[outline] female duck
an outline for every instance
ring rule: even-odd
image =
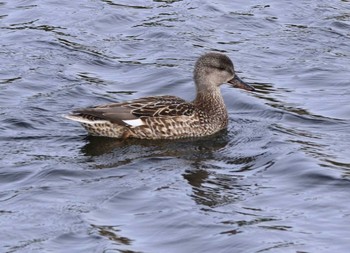
[[[197,92],[196,98],[192,102],[188,102],[176,96],[159,96],[147,97],[120,103],[115,103],[88,108],[76,110],[71,114],[65,117],[81,123],[88,132],[93,135],[120,138],[161,139],[174,139],[190,137],[198,137],[211,135],[227,127],[228,121],[228,116],[225,104],[219,86],[224,83],[231,83],[233,86],[251,91],[255,89],[242,81],[235,75],[233,63],[226,55],[218,53],[207,53],[199,58],[195,65],[194,76]]]

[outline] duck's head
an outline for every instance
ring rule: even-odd
[[[204,88],[203,86],[212,86],[216,87],[224,83],[229,83],[238,88],[244,89],[249,91],[253,91],[254,89],[253,87],[247,84],[240,79],[238,77],[235,73],[233,64],[229,57],[223,54],[215,52],[211,52],[203,55],[197,61],[195,65],[194,74],[194,78],[198,89]]]

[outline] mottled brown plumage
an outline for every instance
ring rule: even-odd
[[[227,111],[220,90],[220,85],[224,83],[231,83],[236,87],[248,90],[253,90],[253,88],[243,82],[235,75],[233,65],[231,61],[226,55],[218,53],[207,53],[199,58],[195,65],[194,78],[197,90],[197,96],[193,102],[187,102],[180,98],[173,96],[161,96],[147,97],[120,103],[115,103],[88,108],[76,110],[71,114],[66,116],[69,119],[80,122],[90,134],[100,136],[120,138],[161,139],[175,139],[180,138],[205,136],[213,134],[227,127],[228,119]]]

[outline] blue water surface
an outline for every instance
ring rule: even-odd
[[[142,252],[146,253],[211,252],[221,253],[242,252],[348,252],[350,247],[350,180],[350,4],[348,0],[292,1],[262,0],[245,1],[135,0],[61,0],[1,0],[0,8],[0,252]],[[233,60],[238,75],[256,88],[255,92],[247,92],[223,85],[222,91],[230,117],[228,130],[213,136],[194,140],[160,141],[118,140],[88,136],[82,127],[61,117],[75,108],[127,100],[145,96],[170,94],[190,100],[196,95],[192,79],[193,65],[199,56],[208,51],[224,52]]]

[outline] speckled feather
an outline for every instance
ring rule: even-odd
[[[120,103],[114,103],[90,108],[75,110],[71,116],[78,116],[92,122],[89,124],[83,123],[83,125],[89,133],[93,135],[115,137],[134,137],[146,139],[155,139],[159,136],[170,139],[186,137],[192,137],[197,136],[197,132],[191,130],[198,129],[201,125],[206,123],[204,112],[195,108],[194,104],[187,102],[179,97],[171,96],[153,96]],[[130,120],[138,118],[142,120],[144,124],[138,127],[132,127],[122,120]],[[120,114],[121,111],[125,112],[128,109],[129,117],[122,117]]]

